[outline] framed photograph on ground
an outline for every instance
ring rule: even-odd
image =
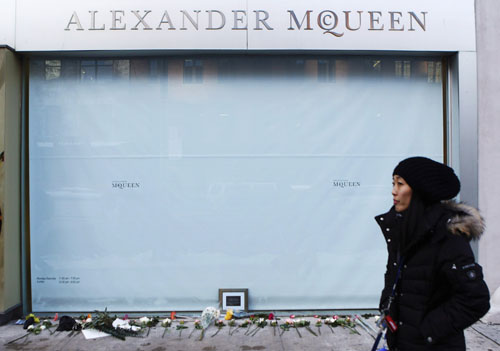
[[[246,312],[248,309],[248,289],[219,289],[219,303],[223,311],[224,310],[232,309],[235,311],[241,310]]]

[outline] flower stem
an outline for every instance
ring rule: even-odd
[[[202,329],[200,336],[199,341],[202,341],[204,337],[205,329]]]
[[[318,325],[317,330],[318,328],[318,334],[321,335],[321,329]]]
[[[333,328],[329,325],[328,326],[333,334],[334,334],[334,332]]]
[[[162,339],[163,339],[166,333],[168,328],[163,328],[165,329],[162,335]]]
[[[255,336],[260,329],[258,326],[253,333],[251,335],[252,337]]]
[[[221,329],[222,328],[218,328],[217,331],[210,337],[213,337],[217,335]]]
[[[318,336],[309,326],[305,326],[306,329],[312,334],[317,337]]]
[[[359,332],[352,327],[348,327],[350,330],[352,334],[362,335],[359,333]]]
[[[235,332],[241,327],[239,326],[238,326],[231,332],[230,333],[229,335],[235,334],[233,333]]]
[[[302,336],[299,331],[297,327],[295,325],[295,328],[300,338],[302,338]]]
[[[26,334],[22,336],[10,341],[5,344],[6,345],[12,344],[13,343],[17,341],[27,337],[29,334],[30,333],[26,333]]]

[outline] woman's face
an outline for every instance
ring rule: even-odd
[[[403,178],[397,175],[394,175],[392,185],[393,185],[392,192],[395,209],[397,212],[401,212],[405,210],[409,207],[412,195],[412,190],[410,186],[406,182]]]

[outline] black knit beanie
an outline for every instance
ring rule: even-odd
[[[413,190],[417,192],[426,203],[433,203],[454,198],[460,192],[460,182],[453,169],[443,164],[424,157],[412,157],[404,160],[399,163],[394,170],[393,175],[398,175],[404,179]]]

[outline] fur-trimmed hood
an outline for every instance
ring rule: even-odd
[[[485,228],[484,220],[477,209],[471,206],[453,201],[447,201],[442,203],[448,211],[449,210],[454,215],[448,220],[447,227],[452,234],[463,235],[469,238],[469,240],[478,240],[484,232]]]

